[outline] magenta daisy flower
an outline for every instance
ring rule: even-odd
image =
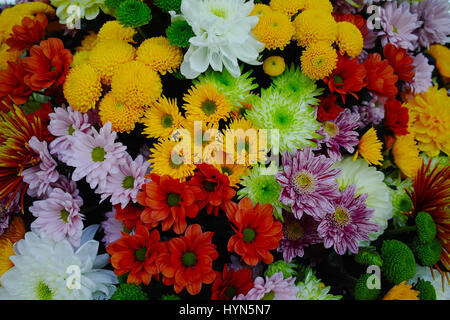
[[[113,207],[112,211],[106,213],[105,215],[107,219],[106,220],[101,222],[101,226],[104,232],[104,236],[102,240],[106,246],[122,237],[123,226],[122,222],[116,219],[115,216],[115,208]]]
[[[53,240],[60,241],[65,238],[71,243],[74,248],[79,246],[83,228],[83,222],[84,216],[80,213],[80,209],[76,201],[72,198],[71,194],[67,193],[60,189],[54,189],[47,199],[35,201],[29,210],[37,218],[31,225],[32,228],[36,228]]]
[[[283,237],[281,240],[277,249],[278,252],[283,252],[283,257],[286,262],[290,262],[294,257],[303,257],[304,253],[304,248],[310,245],[321,242],[321,239],[317,232],[318,222],[308,215],[303,215],[301,219],[297,219],[290,213],[285,211],[283,214],[284,219],[283,226]]]
[[[366,206],[367,193],[356,196],[356,185],[351,184],[342,191],[339,197],[333,201],[334,209],[332,213],[328,213],[321,221],[317,229],[320,237],[323,238],[325,248],[329,248],[333,246],[335,251],[342,256],[348,249],[354,254],[358,253],[358,243],[362,240],[370,241],[369,233],[377,232],[380,227],[375,223],[370,221],[374,210],[370,209]]]
[[[420,46],[428,49],[430,45],[436,43],[445,44],[447,40],[447,36],[450,35],[450,3],[446,0],[424,0],[418,3],[417,7],[413,7],[413,12],[417,13],[418,20],[423,22],[423,24],[420,28],[416,30],[416,34],[418,37],[418,42]]]
[[[414,63],[413,61],[414,70],[415,74],[412,82],[404,85],[409,86],[414,94],[422,93],[427,91],[430,86],[432,86],[432,73],[434,69],[434,66],[429,64],[427,58],[421,53],[414,57]]]
[[[107,178],[107,182],[104,188],[99,187],[95,192],[101,194],[101,201],[105,200],[107,197],[111,196],[110,201],[112,205],[120,204],[123,210],[130,201],[136,204],[136,197],[142,185],[148,181],[148,180],[145,176],[150,163],[147,161],[140,155],[133,161],[131,157],[126,153],[125,161],[118,166],[119,168],[118,172],[110,174]]]
[[[74,156],[69,158],[68,165],[75,167],[72,177],[73,181],[78,181],[85,177],[91,188],[93,189],[99,186],[102,188],[106,187],[106,179],[109,174],[115,174],[119,172],[119,165],[124,161],[126,146],[115,142],[117,133],[111,130],[111,123],[107,122],[98,133],[93,127],[91,134],[87,134],[80,132],[75,132],[72,141],[72,152]]]
[[[300,220],[304,212],[317,220],[326,213],[331,212],[333,208],[330,202],[334,197],[338,196],[338,187],[336,178],[340,171],[339,169],[331,169],[334,161],[322,155],[315,156],[310,148],[306,148],[303,151],[297,150],[293,156],[286,150],[282,158],[283,170],[284,171],[276,174],[276,178],[282,189],[279,199],[284,204],[291,206],[294,216]]]
[[[233,300],[298,300],[296,296],[299,290],[295,285],[295,277],[290,277],[284,280],[282,271],[272,275],[271,277],[265,276],[265,278],[261,277],[256,278],[254,282],[254,287],[245,295],[241,294],[233,298]]]

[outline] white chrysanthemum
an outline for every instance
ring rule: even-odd
[[[83,17],[88,20],[92,20],[96,18],[100,11],[100,7],[105,13],[109,12],[108,8],[104,5],[104,0],[51,0],[52,5],[57,8],[56,13],[58,17],[61,24],[65,24],[74,28],[78,28],[77,27],[76,23],[80,21]]]
[[[388,226],[388,220],[393,217],[393,210],[388,186],[384,183],[384,174],[376,169],[375,167],[370,167],[366,161],[362,159],[358,159],[353,161],[351,156],[348,156],[341,161],[334,164],[334,168],[341,168],[341,173],[337,180],[340,190],[343,189],[351,184],[355,184],[357,187],[357,194],[369,193],[366,202],[367,207],[375,210],[370,221],[377,223],[381,228],[378,232],[369,234],[371,241],[376,240]],[[361,246],[368,245],[367,241],[362,241],[359,245]]]
[[[255,38],[252,32],[253,27],[258,23],[259,16],[249,16],[254,6],[253,0],[247,2],[243,0],[182,0],[181,9],[182,14],[196,35],[189,40],[190,46],[184,57],[180,71],[186,78],[193,79],[207,70],[210,65],[214,71],[222,71],[223,65],[236,78],[242,73],[239,67],[238,60],[248,64],[257,65],[262,63],[258,61],[259,52],[264,49],[264,45]]]
[[[297,288],[299,288],[297,295],[298,300],[340,300],[343,296],[328,294],[330,287],[325,287],[321,281],[314,275],[314,271],[309,267],[308,267],[305,278],[303,281],[297,284]]]
[[[421,265],[416,264],[416,272],[414,277],[406,282],[409,284],[417,284],[420,279],[431,282],[435,290],[436,294],[436,300],[450,300],[450,283],[448,282],[448,278],[444,277],[444,282],[442,282],[442,277],[440,273],[435,270],[433,276],[429,267],[419,266]],[[447,276],[450,275],[447,271]]]
[[[114,292],[115,288],[114,284],[118,283],[117,278],[113,271],[101,269],[109,262],[109,255],[105,254],[97,256],[99,242],[92,239],[99,225],[92,225],[84,230],[81,241],[82,245],[75,251],[67,239],[56,242],[35,231],[26,233],[23,239],[14,244],[15,255],[9,258],[15,265],[0,277],[0,300],[78,300],[109,299]],[[76,267],[80,269],[80,289],[76,287],[77,274]]]

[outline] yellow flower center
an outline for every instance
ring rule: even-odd
[[[330,121],[326,121],[323,126],[325,131],[327,132],[329,136],[333,138],[337,136],[339,133],[339,127],[334,123]]]
[[[336,224],[341,227],[347,226],[351,221],[351,218],[349,213],[347,209],[339,206],[340,207],[337,207],[333,216],[333,218]]]
[[[312,193],[315,189],[316,182],[315,181],[314,177],[308,172],[304,171],[300,171],[295,174],[291,179],[291,184],[295,191],[300,194],[308,194]]]

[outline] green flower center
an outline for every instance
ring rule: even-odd
[[[326,121],[323,126],[325,131],[327,132],[329,136],[333,138],[337,136],[339,133],[339,128],[335,123],[330,121]]]
[[[212,8],[211,12],[216,16],[219,17],[224,18],[226,17],[226,13],[227,13],[225,9],[223,8]]]
[[[225,290],[224,295],[230,299],[232,299],[236,294],[236,289],[234,287],[230,286]]]
[[[208,116],[210,116],[215,113],[215,112],[217,108],[216,103],[210,100],[206,100],[206,101],[202,103],[201,108],[202,111]]]
[[[279,108],[274,112],[274,114],[273,119],[275,128],[283,129],[287,129],[291,127],[294,121],[294,116],[290,113],[289,109],[284,106],[283,106]]]
[[[146,260],[147,250],[148,252],[147,248],[141,248],[135,251],[135,256],[138,261],[142,262]]]
[[[277,202],[282,188],[280,184],[276,180],[274,175],[259,175],[253,182],[249,187],[251,193],[253,197],[255,202],[264,203],[273,203]]]
[[[228,174],[226,175],[231,176],[233,172],[232,171],[229,167],[221,167],[221,170],[223,174]]]
[[[315,67],[319,67],[318,68],[322,67],[322,66],[324,63],[324,58],[322,57],[318,57],[320,58],[315,59],[314,63]]]
[[[308,172],[306,171],[300,171],[293,175],[291,179],[291,184],[295,191],[300,194],[309,194],[313,192],[314,192],[316,184],[314,177]]]
[[[273,290],[265,294],[261,300],[273,300],[275,296],[275,292]]]
[[[249,228],[245,228],[243,231],[243,239],[245,242],[249,242],[253,241],[256,235],[255,231],[253,229]]]
[[[165,114],[161,119],[161,124],[163,127],[164,128],[171,128],[173,124],[173,117],[169,114]]]
[[[100,162],[104,161],[106,152],[105,151],[103,148],[99,147],[96,147],[92,150],[91,157],[94,162]]]
[[[334,83],[338,83],[339,84],[344,82],[342,77],[338,75],[336,75],[332,78],[334,79]]]
[[[167,198],[167,202],[171,207],[173,206],[177,206],[179,203],[181,199],[180,195],[175,193],[170,193]]]
[[[285,228],[285,230],[284,235],[290,240],[295,241],[303,237],[303,228],[299,220],[294,220],[288,224],[287,225]]]
[[[394,24],[393,26],[393,31],[394,33],[398,33],[398,29]]]
[[[122,185],[122,187],[125,189],[130,189],[134,187],[134,182],[135,180],[133,176],[128,176],[123,180]]]
[[[214,191],[216,186],[217,186],[217,183],[212,181],[205,181],[204,183],[204,187],[207,191],[212,192]]]
[[[300,91],[300,88],[297,82],[293,80],[290,80],[289,82],[288,80],[287,87],[290,91],[294,93]]]
[[[347,209],[339,206],[340,207],[337,207],[333,216],[333,218],[337,225],[338,225],[342,227],[346,226],[351,222],[351,218]]]
[[[68,217],[70,214],[71,213],[64,209],[60,211],[60,215],[61,219],[64,223],[68,223]]]
[[[187,252],[183,254],[182,258],[182,262],[183,266],[187,267],[191,267],[195,265],[196,263],[197,262],[195,253],[191,252]]]
[[[74,130],[73,125],[70,125],[67,130],[68,131],[68,135],[72,135],[74,133],[75,129]]]
[[[37,285],[35,289],[36,296],[38,300],[52,300],[53,296],[53,293],[49,286],[42,281],[40,281]]]

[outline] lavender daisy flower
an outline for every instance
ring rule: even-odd
[[[384,103],[382,99],[375,95],[368,93],[371,95],[371,99],[367,101],[362,101],[360,106],[356,105],[352,107],[353,111],[358,113],[360,117],[358,124],[359,128],[364,128],[369,125],[378,125],[384,118],[385,111],[384,108]]]
[[[384,7],[380,8],[380,12],[381,26],[382,30],[378,32],[378,36],[381,36],[381,42],[384,47],[389,42],[404,49],[413,51],[416,46],[416,42],[418,38],[414,31],[423,24],[422,22],[417,20],[417,14],[411,13],[410,10],[410,6],[408,2],[403,2],[398,7],[396,2],[387,2]]]
[[[107,247],[110,243],[114,242],[119,239],[122,235],[123,227],[124,227],[121,221],[117,220],[115,217],[115,208],[113,208],[113,210],[105,214],[107,218],[106,220],[101,222],[101,226],[105,234],[102,240],[104,243]]]
[[[234,255],[230,255],[230,261],[231,261],[228,265],[228,270],[232,269],[232,270],[236,271],[240,270],[244,268],[250,268],[252,271],[252,275],[253,279],[255,279],[263,275],[265,269],[266,269],[265,265],[261,262],[257,263],[257,265],[255,266],[249,266],[241,263],[242,260],[238,257]]]
[[[32,197],[40,197],[45,196],[50,185],[52,183],[57,181],[59,177],[59,173],[56,169],[57,165],[56,161],[52,158],[48,150],[47,143],[46,141],[39,141],[34,135],[28,142],[29,147],[39,156],[40,162],[39,164],[27,169],[22,172],[23,181],[28,184],[27,194]]]
[[[294,257],[303,257],[304,253],[304,248],[310,245],[321,242],[321,240],[317,232],[318,223],[311,217],[305,214],[301,219],[297,219],[290,213],[285,211],[283,214],[284,219],[283,226],[283,237],[280,241],[277,251],[279,252],[283,252],[283,257],[286,262],[290,262]]]
[[[110,201],[112,205],[121,204],[121,208],[124,209],[129,202],[129,201],[136,202],[136,197],[142,185],[148,181],[148,180],[145,176],[150,163],[144,160],[144,159],[140,154],[133,162],[132,157],[126,154],[124,163],[118,165],[119,169],[118,172],[110,174],[107,178],[107,182],[104,188],[98,188],[95,192],[101,194],[101,201],[104,201],[107,197],[111,196]]]
[[[284,171],[276,174],[276,178],[282,189],[279,199],[282,203],[291,206],[294,215],[297,219],[301,219],[304,212],[317,220],[327,212],[332,212],[333,208],[330,202],[334,197],[338,196],[338,186],[335,180],[340,171],[335,169],[330,169],[335,162],[322,155],[315,156],[310,148],[305,148],[303,151],[297,150],[293,156],[286,150],[282,158],[283,170]]]
[[[62,175],[60,175],[58,180],[54,183],[50,184],[50,191],[46,197],[48,197],[52,190],[58,188],[62,190],[67,193],[71,194],[73,199],[77,203],[79,207],[82,207],[83,203],[83,199],[79,196],[79,191],[77,187],[76,182],[72,180],[69,180],[66,176]]]
[[[409,86],[414,94],[422,93],[427,91],[430,86],[432,86],[432,73],[434,69],[433,65],[428,64],[428,59],[421,53],[414,57],[414,61],[413,63],[415,75],[412,83],[405,84],[405,86]]]
[[[84,216],[80,213],[80,209],[76,201],[72,198],[71,194],[67,193],[60,189],[54,189],[47,199],[35,201],[29,210],[37,219],[32,222],[31,227],[38,229],[52,239],[56,241],[60,241],[66,238],[72,245],[75,248],[79,246],[83,227],[83,222]]]
[[[111,130],[111,123],[107,122],[98,133],[93,127],[91,135],[80,132],[75,132],[73,136],[72,145],[72,150],[76,157],[71,157],[68,162],[69,165],[75,167],[72,178],[74,181],[78,181],[85,177],[92,190],[98,186],[105,188],[108,174],[115,174],[119,172],[119,165],[124,161],[126,146],[115,142],[117,133]]]
[[[444,0],[422,0],[417,6],[412,8],[413,12],[417,13],[418,20],[423,22],[422,27],[416,30],[415,33],[418,37],[418,42],[420,46],[428,49],[430,45],[436,43],[445,44],[447,40],[447,37],[450,33],[450,5],[448,1]]]
[[[318,226],[319,237],[323,238],[325,248],[329,248],[333,246],[335,251],[342,256],[348,249],[355,254],[358,252],[358,243],[362,240],[370,241],[369,233],[377,232],[380,227],[375,223],[370,221],[374,211],[366,206],[367,193],[356,196],[357,185],[351,184],[342,191],[340,197],[334,200],[334,212],[325,216]]]
[[[245,295],[241,294],[233,298],[233,300],[298,300],[296,296],[299,290],[295,285],[295,277],[290,277],[286,279],[283,279],[283,272],[278,272],[269,277],[265,275],[265,279],[261,277],[256,278],[254,282],[254,287]]]

